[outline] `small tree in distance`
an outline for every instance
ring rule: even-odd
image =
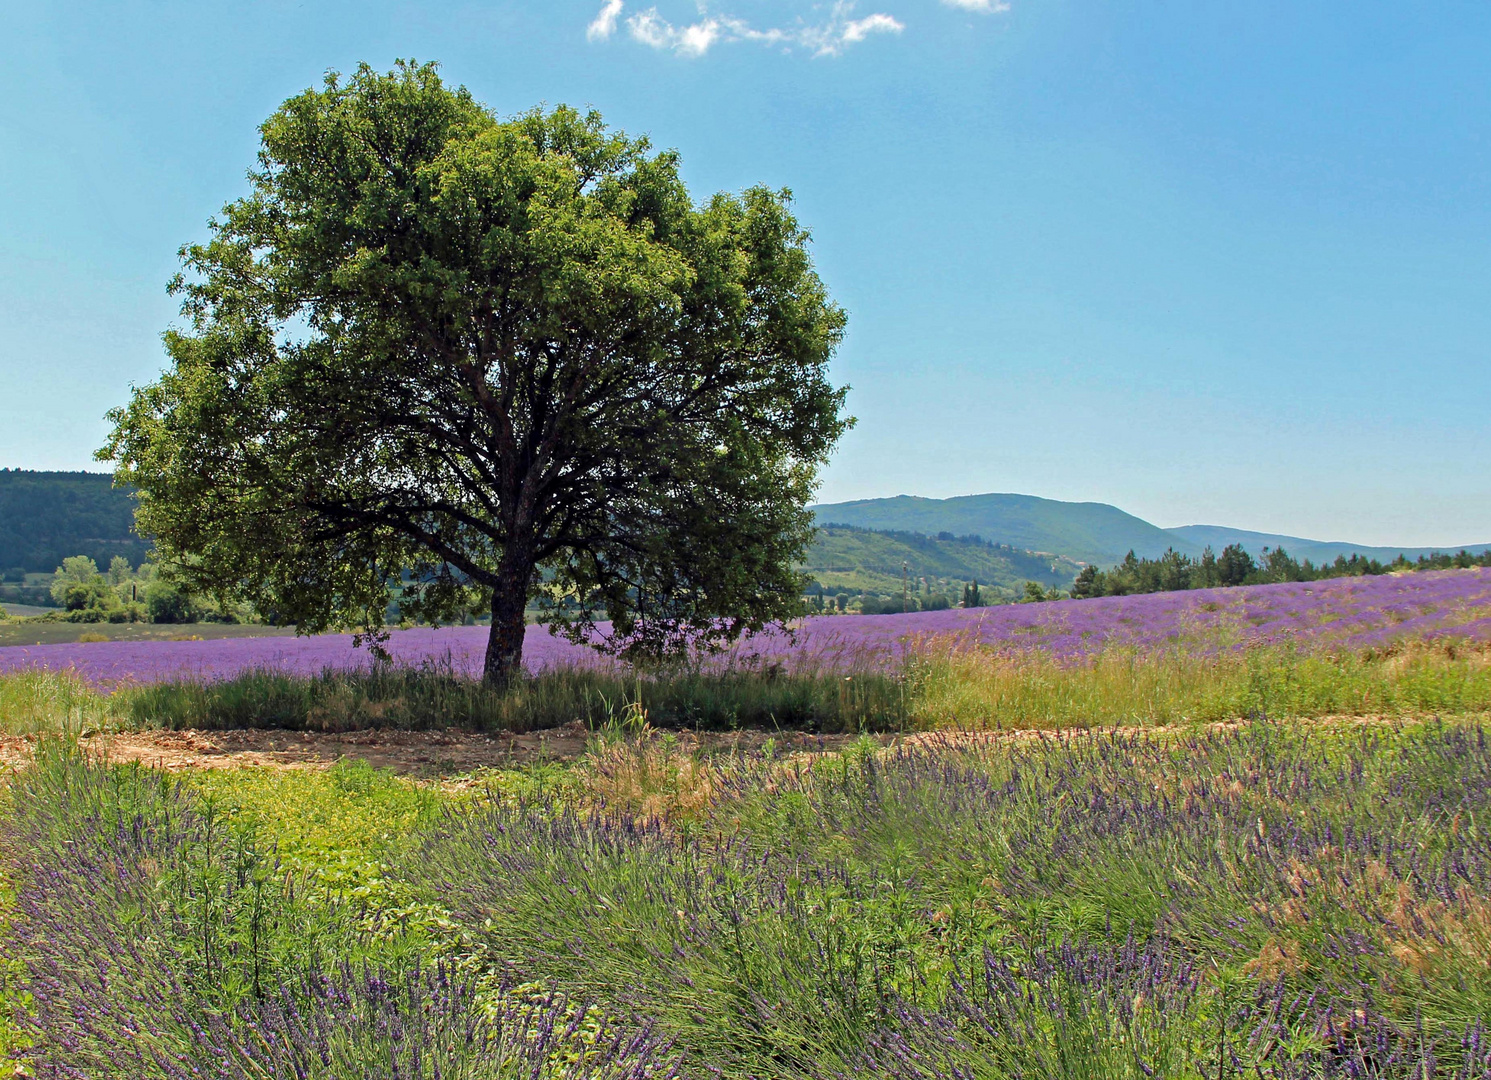
[[[380,633],[391,585],[405,583],[405,612],[445,620],[478,603],[493,615],[484,668],[488,681],[507,682],[521,667],[526,605],[535,598],[558,626],[582,641],[603,617],[614,623],[606,648],[631,656],[663,656],[695,644],[718,645],[800,612],[803,581],[794,570],[814,532],[807,504],[826,456],[849,423],[826,369],[846,322],[814,271],[786,193],[756,188],[694,204],[678,175],[678,159],[565,107],[501,121],[462,90],[447,89],[432,65],[401,64],[386,76],[367,68],[290,99],[266,122],[251,194],[225,207],[209,241],[182,249],[185,274],[173,283],[191,327],[165,335],[170,369],[111,415],[115,430],[99,457],[117,462],[117,481],[139,487],[139,525],[190,592],[246,600],[306,633],[343,625]]]

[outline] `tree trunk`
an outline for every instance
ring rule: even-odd
[[[498,568],[498,581],[492,592],[492,619],[484,666],[484,680],[489,686],[507,687],[520,676],[526,626],[525,615],[526,602],[534,568],[532,560],[525,551],[515,550],[509,545]]]

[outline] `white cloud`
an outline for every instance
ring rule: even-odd
[[[1004,0],[941,0],[944,4],[965,10],[985,14],[1006,12],[1010,10],[1010,4]]]
[[[605,40],[610,38],[615,30],[617,22],[624,5],[624,0],[604,0],[601,10],[587,28],[587,37],[591,40]]]
[[[659,15],[655,7],[631,16],[627,20],[628,29],[635,40],[654,48],[692,57],[703,56],[716,42],[746,42],[786,48],[799,47],[809,49],[817,56],[836,56],[847,46],[862,41],[871,34],[902,31],[904,25],[890,15],[878,13],[855,19],[850,18],[854,6],[852,0],[838,0],[826,20],[821,23],[759,29],[738,18],[727,16],[709,16],[689,25],[676,26]],[[592,26],[592,36],[609,36],[609,27],[603,35],[593,32],[606,16],[611,16],[608,26],[613,28],[622,0],[608,0],[600,15]]]
[[[863,40],[871,33],[886,32],[899,33],[905,26],[887,14],[876,13],[858,20],[850,21],[844,25],[840,39],[844,43],[854,43]]]

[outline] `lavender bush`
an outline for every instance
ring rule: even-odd
[[[7,994],[28,996],[26,1069],[43,1076],[782,1077],[1134,1078],[1491,1077],[1491,847],[1482,824],[1491,812],[1491,742],[1475,723],[1289,729],[1262,720],[1205,734],[923,735],[887,750],[866,739],[841,755],[780,759],[767,752],[714,768],[708,803],[667,821],[608,811],[572,787],[496,789],[475,807],[414,825],[421,835],[384,853],[396,895],[438,915],[439,937],[389,911],[372,937],[333,895],[313,896],[213,806],[149,770],[100,768],[53,750],[14,783],[5,846],[19,890],[4,949],[23,964]]]
[[[19,893],[5,933],[5,951],[21,962],[9,999],[23,1003],[17,1020],[32,1044],[20,1054],[26,1074],[44,1077],[264,1078],[268,1077],[381,1078],[405,1080],[541,1077],[629,1080],[677,1075],[670,1055],[645,1026],[618,1027],[558,994],[511,996],[501,986],[478,995],[471,979],[441,962],[421,965],[416,940],[366,940],[333,905],[305,903],[294,881],[181,788],[149,770],[100,767],[57,747],[43,747],[40,762],[13,784],[15,812],[5,831]]]
[[[1245,730],[1179,739],[1089,735],[1025,740],[931,740],[884,755],[865,750],[812,765],[760,762],[720,781],[713,815],[684,829],[618,816],[589,817],[536,804],[501,804],[432,838],[414,866],[481,942],[491,963],[548,971],[560,986],[650,1015],[689,1053],[690,1067],[743,1076],[826,1076],[874,1069],[898,1076],[1056,1077],[1245,1075],[1418,1077],[1431,1060],[1449,1076],[1491,1076],[1482,1027],[1491,1007],[1491,849],[1475,823],[1491,809],[1491,754],[1481,729],[1433,726],[1300,736],[1261,723]]]

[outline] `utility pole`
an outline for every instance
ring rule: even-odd
[[[907,561],[903,560],[903,613],[909,612],[908,565]]]

